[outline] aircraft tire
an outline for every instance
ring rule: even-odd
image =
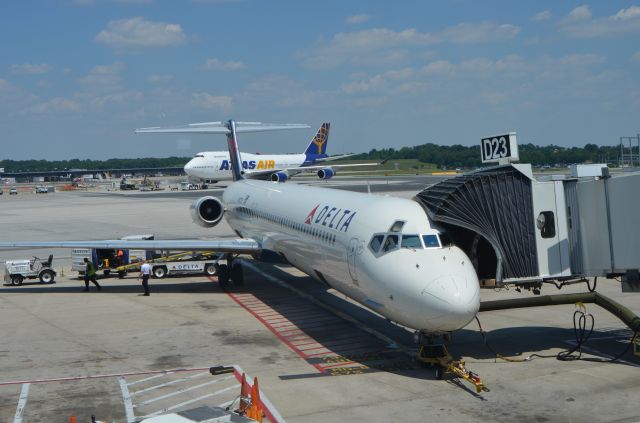
[[[235,285],[240,286],[244,285],[244,281],[243,268],[241,264],[237,263],[233,265],[231,272],[231,279]]]
[[[229,273],[230,273],[227,265],[219,265],[218,268],[218,279],[220,287],[225,291],[229,289],[230,287]]]

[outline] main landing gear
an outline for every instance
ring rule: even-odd
[[[452,356],[446,348],[445,343],[451,341],[451,334],[447,333],[439,335],[427,334],[420,332],[416,332],[413,337],[419,347],[416,359],[420,364],[430,367],[435,367],[435,375],[437,379],[442,380],[447,374],[451,374],[456,377],[461,378],[474,385],[477,393],[483,392],[490,392],[478,375],[466,369],[464,359],[454,360]]]
[[[244,278],[242,265],[240,260],[232,254],[230,253],[225,255],[226,260],[226,264],[217,265],[218,269],[217,270],[218,279],[220,287],[225,291],[231,289],[232,286],[242,286],[244,283]]]

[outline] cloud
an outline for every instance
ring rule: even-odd
[[[333,68],[345,62],[353,62],[368,56],[374,56],[382,51],[405,46],[426,45],[436,43],[434,35],[419,32],[414,29],[408,29],[401,31],[395,31],[383,28],[370,29],[346,33],[339,33],[334,36],[331,41],[312,50],[303,61],[303,65],[310,68]]]
[[[415,69],[407,67],[407,68],[387,71],[387,72],[369,77],[362,75],[359,80],[343,84],[341,87],[341,91],[347,94],[359,94],[379,91],[385,89],[390,86],[391,83],[398,81],[405,81],[411,78],[415,75]]]
[[[5,90],[7,90],[12,87],[10,83],[4,79],[0,78],[0,91]]]
[[[640,33],[640,6],[633,6],[619,10],[616,14],[602,18],[593,18],[591,11],[588,6],[579,6],[571,11],[560,23],[560,30],[570,36],[578,38],[591,38],[623,36]]]
[[[510,24],[496,24],[488,22],[474,24],[464,23],[446,28],[439,32],[433,33],[420,32],[413,28],[397,31],[386,28],[376,28],[336,34],[330,41],[322,43],[315,48],[301,54],[303,66],[310,68],[333,68],[345,63],[358,64],[389,64],[398,62],[397,51],[404,51],[403,59],[410,55],[404,49],[432,45],[440,43],[471,44],[499,42],[512,39],[520,32],[520,28]]]
[[[91,104],[97,106],[101,107],[109,105],[128,105],[134,102],[138,102],[144,100],[144,96],[140,91],[131,90],[133,91],[128,91],[110,94],[103,96],[97,97],[91,100]]]
[[[359,15],[354,15],[347,17],[346,22],[349,24],[361,24],[371,19],[371,16],[366,14],[357,14]]]
[[[186,37],[179,24],[149,21],[141,17],[135,17],[133,18],[111,21],[107,24],[107,28],[101,31],[96,37],[96,41],[113,48],[157,47],[173,46],[182,44],[186,41]]]
[[[122,62],[115,62],[109,65],[99,65],[92,68],[87,75],[79,79],[79,83],[91,89],[104,90],[109,91],[121,89],[122,73],[126,68],[126,64]]]
[[[80,104],[73,100],[57,97],[48,101],[37,104],[31,107],[30,111],[34,113],[52,113],[61,112],[76,111],[80,109]]]
[[[12,64],[10,67],[11,72],[14,74],[25,75],[29,75],[44,74],[49,72],[54,68],[50,65],[45,63],[37,64],[25,63],[23,64]]]
[[[206,61],[200,68],[204,70],[213,70],[230,71],[244,69],[247,67],[243,62],[239,61],[227,61],[225,62],[215,58],[211,58],[206,60]]]
[[[494,106],[506,103],[508,99],[508,97],[505,93],[496,91],[484,91],[480,92],[478,96],[481,102]]]
[[[165,83],[170,81],[174,79],[174,76],[170,74],[155,74],[148,77],[147,76],[147,81],[150,83],[155,83],[153,84],[161,83]]]
[[[573,21],[573,22],[577,21],[590,20],[592,17],[592,13],[588,5],[582,5],[575,8],[570,12],[566,18],[567,21]]]
[[[244,0],[193,0],[191,1],[195,3],[212,4],[218,4],[231,3],[235,3],[243,1]]]
[[[430,75],[441,75],[448,74],[452,73],[455,69],[455,65],[447,61],[443,60],[439,60],[437,61],[431,62],[424,66],[421,70],[423,74]]]
[[[191,97],[191,102],[193,106],[202,108],[207,109],[218,109],[224,112],[229,112],[232,107],[232,98],[229,96],[214,96],[204,92],[198,93],[193,93]]]
[[[493,23],[486,22],[476,24],[464,23],[453,26],[442,31],[439,36],[443,41],[458,44],[476,44],[498,42],[513,39],[520,32],[520,28],[514,25],[508,24],[502,24],[498,25]]]
[[[593,54],[572,54],[560,58],[559,62],[564,65],[584,66],[604,63],[606,61],[606,57],[601,55]]]
[[[535,15],[531,18],[531,20],[536,21],[545,21],[550,19],[554,16],[552,14],[549,10],[545,10],[545,11],[540,12]]]

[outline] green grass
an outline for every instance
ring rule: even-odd
[[[366,167],[341,170],[340,173],[350,172],[351,173],[382,174],[394,175],[405,174],[428,174],[435,172],[442,171],[442,169],[438,169],[436,165],[423,163],[416,159],[393,159],[387,161],[385,164],[377,166]],[[327,162],[328,167],[332,163],[343,165],[343,164],[372,163],[372,160],[351,160],[347,159],[333,162]]]

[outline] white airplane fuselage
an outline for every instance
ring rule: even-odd
[[[200,152],[186,164],[184,168],[186,174],[192,177],[204,180],[232,180],[232,173],[230,169],[230,160],[228,151]],[[241,153],[243,161],[243,168],[247,174],[257,172],[298,167],[302,166],[308,158],[305,154],[290,154],[268,155]]]
[[[327,284],[391,320],[412,328],[428,332],[447,332],[462,328],[474,318],[479,308],[479,283],[474,267],[463,251],[455,246],[441,246],[438,236],[439,231],[432,226],[424,210],[412,200],[285,183],[281,184],[266,181],[242,180],[230,185],[223,194],[227,221],[239,235],[257,240],[264,249],[280,253],[292,264],[307,274]],[[399,244],[405,244],[404,237],[412,248],[393,248],[385,252],[382,246],[377,252],[371,241],[375,235],[382,242],[387,242],[386,238],[395,236]],[[395,222],[404,222],[400,231],[390,231]]]

